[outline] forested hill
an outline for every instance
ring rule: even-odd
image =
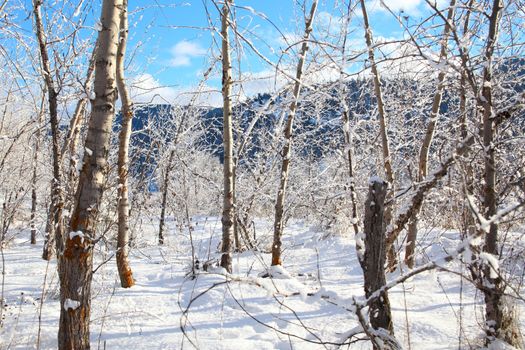
[[[349,110],[350,125],[358,136],[373,132],[376,128],[376,104],[371,80],[348,80],[344,85],[337,83],[324,84],[302,89],[294,124],[294,147],[297,154],[306,158],[318,159],[344,149],[342,113],[344,98]],[[159,154],[165,146],[177,141],[177,133],[194,133],[194,146],[215,155],[223,162],[222,133],[222,108],[185,106],[162,104],[141,104],[136,106],[133,123],[132,145],[135,149],[132,164],[132,174],[150,174],[154,171]],[[285,91],[275,95],[263,93],[234,106],[234,136],[237,147],[241,147],[239,157],[241,163],[249,162],[268,147],[273,147],[279,142],[291,99],[290,91]],[[415,152],[409,144],[421,137],[428,120],[432,103],[432,81],[426,83],[408,79],[382,80],[393,145],[397,150],[409,156]],[[505,77],[500,84],[500,93],[505,94],[508,89],[523,93],[525,87],[522,78],[525,74],[525,59],[515,58],[499,66],[494,75]],[[459,97],[445,90],[440,109],[441,124],[448,125],[458,120]],[[525,118],[521,116],[514,121],[525,131]],[[118,115],[115,124],[117,130],[121,119]],[[404,134],[401,139],[394,136],[400,133]],[[352,141],[359,144],[361,136]]]

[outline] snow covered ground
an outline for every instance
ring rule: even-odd
[[[261,252],[246,252],[234,255],[234,273],[228,279],[216,268],[209,272],[201,272],[193,279],[187,277],[191,263],[191,248],[187,229],[180,229],[171,220],[166,245],[159,248],[155,243],[156,222],[144,226],[130,257],[136,285],[130,289],[120,288],[114,259],[104,263],[112,253],[97,247],[92,295],[91,335],[92,349],[332,349],[338,347],[333,344],[351,341],[345,337],[360,324],[352,311],[354,300],[363,300],[362,273],[356,257],[354,239],[350,236],[325,235],[298,221],[288,225],[285,236],[282,274],[273,273],[274,278],[259,278],[267,270],[271,255]],[[419,349],[438,349],[467,348],[479,346],[483,320],[483,309],[480,297],[469,283],[456,274],[439,271],[421,273],[390,291],[396,337],[406,348]],[[4,250],[5,279],[4,284],[4,324],[0,331],[0,349],[36,349],[39,336],[41,349],[55,349],[59,312],[56,266],[40,259],[42,245],[31,246],[28,241],[28,231],[21,231]],[[220,219],[199,217],[193,221],[193,242],[201,267],[204,262],[218,257],[217,248],[221,232]],[[428,231],[420,247],[429,259],[443,256],[459,244],[457,234]],[[257,223],[257,238],[270,244],[270,225],[262,221]],[[370,349],[370,342],[360,341],[361,334],[349,347],[353,349]],[[450,270],[461,271],[461,264],[453,262],[445,266]],[[389,280],[399,275],[398,270]]]

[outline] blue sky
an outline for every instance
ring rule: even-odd
[[[211,104],[217,104],[220,85],[220,63],[216,62],[219,55],[220,37],[217,32],[220,26],[217,8],[212,0],[129,0],[130,22],[130,42],[128,46],[128,69],[126,75],[134,87],[132,91],[138,102],[152,101],[153,96],[161,95],[155,101],[175,102],[184,103],[188,101],[188,91],[192,91],[202,79],[204,73],[211,65],[215,67],[204,86],[205,91],[216,91],[207,95]],[[304,13],[309,11],[312,0],[235,0],[234,17],[239,29],[266,58],[292,74],[296,59],[295,45],[283,55],[283,50],[300,41],[304,28]],[[247,82],[243,83],[243,94],[247,96],[266,91],[286,82],[283,77],[275,78],[275,69],[260,58],[244,43],[239,50],[233,53],[236,78],[240,70]],[[101,1],[72,0],[65,2],[45,2],[44,20],[51,31],[56,31],[58,37],[50,40],[57,40],[61,32],[56,29],[65,20],[60,14],[66,7],[73,22],[86,17],[80,36],[94,38],[96,34],[96,23],[99,19]],[[347,0],[320,0],[314,24],[313,39],[325,41],[336,40],[332,36],[340,33],[341,17],[345,12]],[[379,4],[379,0],[368,0],[367,4],[375,39],[398,39],[404,36],[403,30],[393,17]],[[402,12],[411,17],[411,21],[416,22],[425,14],[425,0],[382,0],[396,13]],[[361,11],[357,8],[351,22],[349,38],[351,49],[362,49],[364,45]],[[35,39],[32,30],[31,4],[30,0],[18,0],[20,12],[15,15],[28,38]],[[316,78],[328,79],[330,74],[321,72]],[[76,17],[73,12],[81,14]]]
[[[219,13],[211,0],[191,0],[176,2],[162,0],[142,1],[131,1],[129,6],[131,15],[130,26],[131,39],[130,48],[139,47],[137,55],[133,58],[131,74],[150,80],[146,86],[162,86],[161,94],[174,95],[173,91],[186,90],[196,86],[201,79],[203,71],[210,65],[211,57],[218,57],[218,45],[220,38],[211,28],[219,29]],[[304,29],[303,14],[304,0],[237,0],[235,10],[236,21],[246,36],[254,43],[258,50],[273,62],[279,62],[280,52],[288,46],[282,36],[289,37],[291,42]],[[371,23],[376,37],[398,38],[403,36],[403,31],[399,24],[375,0],[368,3]],[[341,15],[342,0],[319,0],[316,25],[319,30],[337,26],[337,22]],[[261,74],[272,71],[272,67],[265,63],[245,45],[241,54],[241,70],[245,73]],[[425,4],[423,0],[386,0],[385,3],[396,13],[402,11],[416,20],[424,13]],[[364,44],[361,16],[355,16],[352,21],[351,26],[354,30],[351,35],[354,42]],[[217,71],[205,85],[216,88],[221,84],[218,72],[220,65],[216,65]],[[305,5],[309,8],[311,1],[307,0]],[[356,13],[360,14],[360,7]],[[338,29],[330,29],[334,32]]]

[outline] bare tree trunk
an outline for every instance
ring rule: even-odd
[[[359,237],[359,231],[356,192],[353,155],[353,145],[350,127],[350,112],[345,101],[343,107],[343,131],[344,135],[348,166],[349,184],[348,190],[350,193],[351,217],[351,223],[355,237],[356,246],[355,246],[358,259],[362,266],[363,260],[364,247],[362,245],[362,241]]]
[[[494,113],[492,93],[492,59],[497,40],[499,23],[503,7],[502,0],[494,0],[492,7],[492,12],[489,18],[489,30],[485,52],[485,62],[483,70],[483,79],[481,105],[483,109],[483,128],[482,132],[484,153],[484,178],[485,182],[483,203],[485,210],[485,217],[492,218],[497,212],[498,201],[496,187],[496,177],[497,165],[495,159],[495,146],[493,142],[495,128],[493,124]],[[486,327],[487,345],[497,339],[503,340],[516,347],[521,348],[523,344],[519,326],[509,301],[504,294],[506,285],[499,274],[495,277],[490,266],[485,266],[482,283],[486,307]],[[494,256],[499,256],[498,241],[498,224],[493,221],[485,238],[484,251]]]
[[[38,171],[37,173],[38,165],[38,155],[40,151],[40,138],[41,134],[40,130],[42,123],[42,119],[44,114],[45,102],[45,94],[42,98],[39,114],[37,121],[37,129],[34,136],[35,140],[34,146],[33,163],[33,170],[31,184],[31,214],[30,223],[31,227],[30,240],[31,244],[36,244],[36,233],[37,235],[36,225],[35,220],[36,222],[37,200],[37,185]]]
[[[390,336],[394,336],[392,318],[388,294],[384,288],[386,284],[385,269],[386,252],[385,233],[384,210],[384,204],[387,193],[388,184],[380,179],[371,179],[370,181],[368,197],[365,203],[364,233],[365,237],[365,249],[363,262],[364,282],[365,296],[369,298],[383,289],[379,296],[371,300],[369,304],[369,316],[372,327],[376,330],[385,330]],[[379,349],[374,341],[374,349]]]
[[[122,8],[120,12],[120,35],[117,56],[117,69],[116,73],[118,90],[122,103],[122,127],[119,136],[118,169],[119,180],[117,206],[118,206],[118,228],[116,260],[122,287],[128,288],[134,285],[134,281],[128,259],[129,243],[129,213],[130,209],[128,187],[129,159],[129,146],[131,133],[133,113],[133,106],[126,85],[124,74],[124,62],[127,43],[128,27],[128,16],[127,11],[128,0],[123,0]]]
[[[47,214],[46,226],[45,229],[44,241],[42,255],[42,259],[47,261],[51,260],[54,254],[56,242],[55,241],[56,236],[55,233],[55,228],[53,216],[52,214],[54,210],[53,207],[53,202],[51,199],[50,201]],[[51,198],[53,195],[53,190],[51,190]]]
[[[93,264],[93,251],[96,223],[108,170],[107,158],[109,152],[111,131],[115,112],[115,101],[117,96],[116,79],[116,61],[119,33],[119,10],[122,5],[122,0],[103,0],[100,22],[102,27],[99,33],[94,86],[95,98],[92,102],[92,110],[86,139],[82,170],[80,174],[75,205],[70,222],[69,233],[65,238],[65,246],[59,266],[61,308],[58,338],[59,349],[89,349],[89,326],[91,299],[91,287]]]
[[[468,135],[468,104],[466,86],[468,78],[466,72],[462,69],[460,80],[460,103],[459,107],[460,113],[460,134],[462,139],[466,139]],[[464,205],[462,216],[463,220],[463,234],[464,238],[474,236],[476,231],[474,218],[470,211],[468,205]],[[463,166],[465,169],[465,177],[464,192],[470,194],[474,192],[473,169],[471,164],[468,163]],[[475,0],[469,0],[463,25],[463,37],[470,35],[469,33],[470,17],[473,5]],[[464,158],[468,158],[470,152],[466,151],[464,157]]]
[[[390,190],[388,191],[386,200],[389,204],[385,211],[385,221],[387,226],[391,224],[393,217],[393,200],[395,197],[395,182],[393,169],[387,130],[387,118],[383,99],[380,75],[377,68],[374,52],[372,31],[369,24],[368,16],[364,0],[360,0],[363,17],[365,33],[365,39],[367,46],[369,59],[374,80],[374,91],[377,102],[379,123],[380,127],[380,133],[382,148],[382,154],[384,170],[387,180],[390,186]],[[389,265],[391,268],[397,264],[393,245],[387,250]]]
[[[41,10],[42,0],[33,0],[33,13],[35,20],[35,29],[38,42],[43,73],[48,95],[49,114],[50,120],[52,139],[53,169],[53,178],[51,186],[51,202],[49,216],[48,220],[50,229],[48,235],[53,233],[55,237],[49,237],[49,241],[55,239],[57,248],[62,247],[62,238],[61,238],[63,227],[62,217],[63,205],[61,159],[61,155],[59,145],[60,140],[58,115],[57,106],[57,93],[50,66],[49,58],[47,50],[47,44],[44,32],[41,15]],[[44,247],[43,257],[49,259],[52,255],[52,244],[48,243]]]
[[[351,127],[351,115],[346,98],[347,98],[346,84],[343,79],[346,59],[346,47],[348,35],[348,28],[351,18],[351,1],[348,5],[346,17],[346,21],[343,28],[343,43],[341,47],[341,52],[342,64],[340,68],[340,72],[339,83],[341,87],[340,97],[342,109],[342,128],[344,139],[344,144],[346,152],[349,178],[348,183],[350,196],[351,214],[351,223],[355,238],[355,244],[358,260],[362,268],[365,269],[364,260],[364,254],[365,248],[359,235],[359,231],[356,194],[355,187],[355,182],[353,148],[353,137]]]
[[[171,170],[172,170],[175,153],[175,149],[171,149],[169,157],[168,162],[164,176],[164,181],[161,206],[161,212],[159,224],[159,228],[158,241],[159,245],[163,245],[164,243],[165,218],[166,214],[167,201],[167,197],[169,190],[169,182]]]
[[[293,96],[284,132],[285,141],[282,153],[282,163],[280,175],[280,183],[277,195],[275,207],[274,232],[272,248],[272,260],[271,265],[282,265],[281,254],[283,227],[283,218],[285,195],[289,173],[289,167],[291,154],[293,127],[294,120],[297,108],[297,104],[301,88],[301,82],[306,55],[308,48],[308,40],[313,29],[312,25],[318,2],[314,0],[310,10],[309,16],[305,21],[305,30],[302,44],[299,56],[299,60],[296,71],[296,80],[294,86]]]
[[[236,185],[237,181],[237,161],[238,160],[234,159],[232,169],[233,167],[233,182],[232,180],[233,186],[233,203],[235,207],[234,214],[233,237],[234,237],[235,251],[240,253],[242,250],[242,245],[239,232],[240,228],[239,227],[239,211],[237,205]]]
[[[420,151],[417,182],[424,181],[428,173],[428,160],[430,147],[432,142],[435,129],[438,121],[443,92],[445,85],[445,80],[446,72],[443,70],[438,73],[438,86],[433,98],[433,102],[429,120]],[[419,209],[411,219],[409,223],[405,255],[405,264],[410,268],[414,268],[414,256],[417,237],[417,229]],[[454,18],[456,0],[451,0],[443,33],[439,59],[439,63],[446,63],[448,43],[448,39],[451,29],[450,25]]]
[[[222,84],[223,106],[223,139],[224,153],[223,176],[223,209],[221,223],[222,221],[222,253],[220,265],[229,272],[232,273],[232,238],[234,231],[234,221],[235,217],[234,210],[234,205],[233,144],[232,119],[231,92],[232,80],[229,41],[230,6],[234,2],[231,0],[227,0],[223,6],[222,10],[221,19],[222,25],[221,29],[222,41]]]
[[[31,186],[32,187],[31,192],[31,202],[30,231],[30,242],[32,245],[36,244],[36,235],[37,233],[35,219],[36,221],[37,199],[36,187],[37,177],[37,171],[38,153],[39,149],[38,142],[40,141],[35,141],[35,147],[33,159],[33,170]]]

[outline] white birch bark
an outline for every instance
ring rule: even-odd
[[[234,221],[235,217],[234,210],[234,192],[233,143],[232,120],[231,91],[232,82],[229,33],[230,13],[230,7],[234,2],[231,0],[227,0],[223,6],[221,15],[222,55],[222,85],[223,107],[223,140],[224,152],[223,175],[223,194],[222,229],[222,253],[220,265],[229,272],[231,273],[232,269],[232,238],[234,231]]]
[[[127,44],[128,28],[128,0],[123,0],[122,7],[120,13],[120,35],[117,54],[117,69],[116,74],[118,91],[122,102],[122,127],[119,135],[118,168],[118,174],[119,178],[118,187],[117,209],[118,213],[118,228],[116,260],[122,288],[128,288],[134,285],[134,281],[129,263],[128,255],[129,249],[129,214],[130,208],[128,184],[129,162],[129,148],[132,124],[133,112],[133,105],[126,85],[124,73],[124,63]]]

